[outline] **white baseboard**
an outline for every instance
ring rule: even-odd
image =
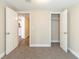
[[[55,40],[51,40],[52,44],[54,42],[59,42],[61,41]]]
[[[5,56],[5,52],[4,51],[1,55],[0,53],[0,59],[4,57]]]
[[[77,53],[73,50],[72,49],[68,49],[71,53],[79,59],[79,54]]]
[[[30,47],[51,47],[51,45],[49,44],[31,44]]]

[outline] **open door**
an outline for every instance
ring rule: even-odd
[[[17,13],[13,10],[7,7],[6,8],[6,56],[8,54],[15,49],[18,45],[18,38],[17,34],[18,28],[17,17]]]
[[[67,39],[67,9],[65,10],[62,12],[61,11],[60,18],[60,46],[66,53],[68,48],[67,47],[67,42],[68,44]]]

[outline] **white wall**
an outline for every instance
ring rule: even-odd
[[[38,47],[42,47],[49,46],[51,45],[51,14],[60,14],[60,12],[55,12],[48,10],[30,10],[28,11],[18,11],[18,13],[29,13],[30,15],[30,40],[29,38],[30,42],[29,45],[32,47],[36,47],[34,46]]]
[[[50,25],[51,27],[50,21],[51,23],[50,16],[50,12],[48,11],[34,10],[32,10],[31,13],[31,21],[30,19],[31,23],[31,33],[30,46],[39,46],[37,47],[42,46],[50,46],[51,44],[51,32]]]
[[[69,8],[69,13],[68,15],[69,19],[68,17],[69,25],[69,47],[72,52],[78,57],[79,57],[79,5],[74,5],[76,6],[71,6],[73,7]]]
[[[5,22],[4,17],[5,19],[4,14],[4,7],[3,2],[2,4],[0,0],[0,56],[1,58],[4,53],[5,49]]]

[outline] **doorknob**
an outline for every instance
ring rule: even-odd
[[[8,33],[7,31],[6,35],[10,35],[9,31]]]

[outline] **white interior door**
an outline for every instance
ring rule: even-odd
[[[18,28],[17,17],[17,13],[13,10],[7,7],[6,8],[6,54],[8,54],[16,48],[18,44],[18,39],[17,32]]]
[[[66,53],[67,51],[67,9],[65,10],[62,12],[61,11],[60,18],[60,46]]]

